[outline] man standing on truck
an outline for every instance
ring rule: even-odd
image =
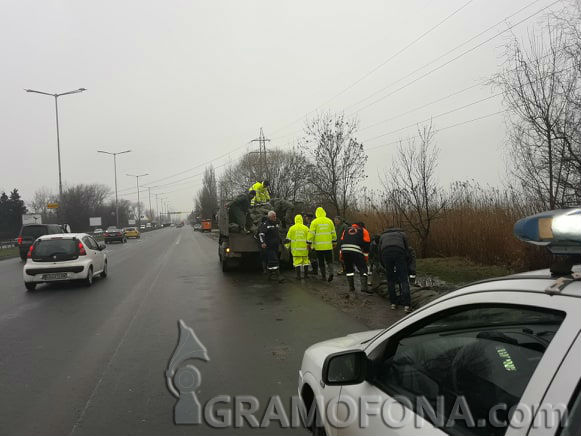
[[[328,281],[332,282],[334,273],[333,262],[333,249],[336,245],[337,237],[333,221],[326,216],[326,211],[321,207],[316,208],[316,218],[312,221],[307,242],[316,253],[323,281],[326,279],[326,265],[329,269]]]
[[[280,273],[279,264],[279,257],[278,257],[281,240],[275,211],[269,211],[267,217],[267,221],[262,225],[259,233],[259,237],[261,244],[261,246],[265,251],[267,262],[267,270],[270,272],[269,279],[277,278],[279,283],[283,282],[283,279]]]
[[[290,248],[293,259],[293,265],[296,270],[297,279],[306,278],[306,276],[309,264],[309,255],[307,245],[307,239],[309,230],[310,229],[303,224],[303,218],[299,213],[294,217],[295,224],[289,228],[285,241],[287,248]],[[301,270],[305,271],[301,277]]]
[[[229,219],[230,223],[236,223],[240,228],[240,232],[244,232],[246,225],[246,217],[250,207],[252,201],[256,194],[255,190],[251,190],[247,193],[241,194],[234,199],[231,203],[229,207]]]
[[[251,205],[266,203],[270,201],[270,196],[268,188],[270,184],[268,180],[266,180],[261,182],[257,182],[249,188],[249,191],[255,191],[255,198],[251,201]]]

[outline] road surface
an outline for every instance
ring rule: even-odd
[[[97,280],[90,289],[76,284],[41,286],[34,292],[26,292],[22,280],[22,262],[18,259],[0,261],[0,434],[144,434],[206,434],[220,431],[206,425],[174,425],[173,408],[176,400],[166,388],[164,372],[178,339],[178,320],[182,320],[193,329],[208,351],[210,362],[192,361],[201,372],[202,382],[197,394],[202,406],[217,395],[257,396],[263,409],[271,396],[279,395],[285,406],[296,393],[298,371],[304,349],[314,342],[366,329],[362,324],[323,302],[307,285],[289,281],[282,285],[270,283],[258,272],[222,274],[218,261],[216,242],[186,226],[181,229],[167,228],[143,234],[141,239],[108,246],[109,278]],[[302,428],[282,429],[276,421],[264,433],[306,433]],[[249,434],[258,431],[245,425],[240,428],[228,428],[225,433]]]

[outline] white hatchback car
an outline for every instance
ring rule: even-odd
[[[476,283],[441,297],[384,330],[359,333],[313,345],[306,350],[299,373],[298,393],[311,418],[308,424],[314,434],[344,435],[515,436],[569,436],[581,434],[581,267],[566,265],[566,270],[556,264],[553,271],[543,270]],[[570,254],[571,246],[569,238],[562,249]],[[540,242],[538,235],[528,240]]]
[[[30,291],[34,290],[37,284],[61,281],[79,280],[90,286],[93,282],[94,276],[99,275],[103,277],[107,277],[107,257],[105,252],[106,244],[98,242],[90,235],[83,233],[67,233],[47,235],[39,237],[29,249],[26,262],[23,268],[23,276],[26,289]]]

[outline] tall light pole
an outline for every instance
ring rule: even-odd
[[[137,199],[138,213],[138,228],[140,228],[141,216],[140,205],[140,201],[139,182],[139,178],[142,177],[149,175],[148,173],[144,173],[144,174],[133,175],[131,174],[127,174],[127,176],[135,177],[136,179],[137,189],[138,201]]]
[[[116,227],[119,228],[119,220],[118,203],[117,180],[116,157],[117,155],[126,153],[131,152],[131,150],[127,150],[120,152],[111,152],[100,150],[96,152],[105,154],[112,155],[114,159],[114,170],[115,192],[115,199]]]
[[[79,88],[79,89],[71,91],[60,93],[51,93],[29,89],[25,89],[26,92],[31,93],[35,93],[54,97],[55,101],[56,126],[57,140],[58,165],[59,181],[59,202],[63,201],[62,200],[62,176],[61,167],[60,144],[59,124],[58,111],[58,98],[62,96],[79,93],[86,91],[86,88]]]

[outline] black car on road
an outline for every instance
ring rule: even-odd
[[[26,224],[22,226],[19,236],[18,235],[17,242],[19,249],[19,253],[22,260],[25,260],[30,247],[38,237],[50,234],[58,234],[67,233],[66,229],[62,226],[58,224]]]
[[[103,233],[103,237],[106,244],[116,241],[123,243],[127,243],[127,238],[123,230],[114,227],[110,227]]]

